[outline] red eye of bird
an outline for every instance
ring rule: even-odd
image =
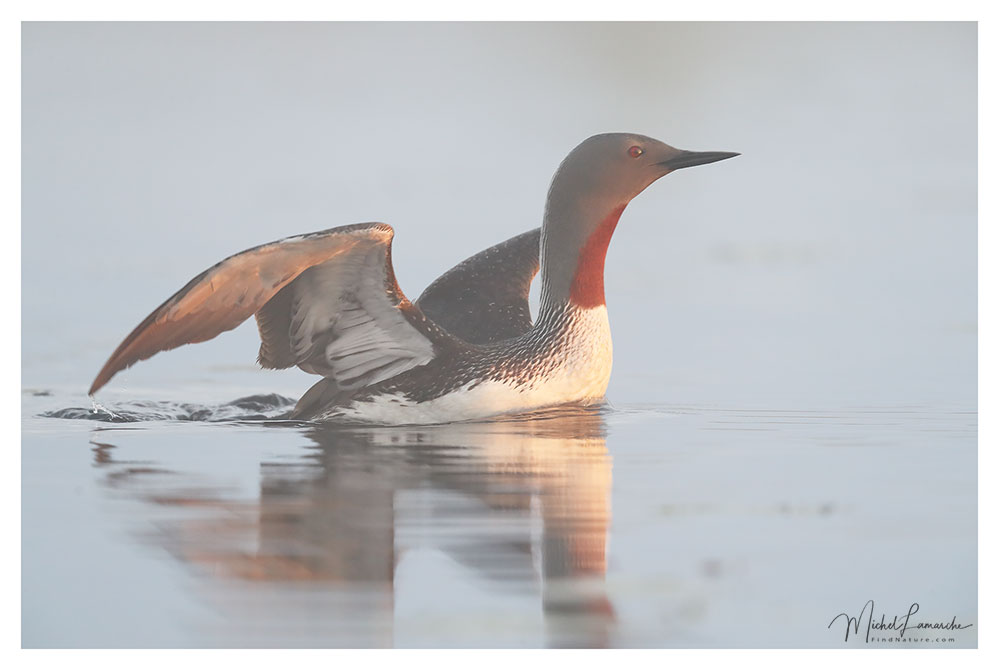
[[[640,157],[644,152],[642,148],[636,145],[629,148],[628,152],[631,157],[636,158]]]

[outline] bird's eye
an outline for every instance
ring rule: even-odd
[[[629,148],[628,153],[632,158],[637,158],[643,155],[644,151],[642,148],[636,145]]]

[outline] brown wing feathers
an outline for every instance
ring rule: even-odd
[[[291,238],[253,248],[230,257],[197,276],[152,313],[119,345],[95,379],[89,391],[91,395],[103,386],[118,372],[161,351],[172,349],[185,344],[205,341],[234,328],[266,305],[271,298],[306,269],[349,251],[359,243],[389,245],[394,231],[386,224],[357,224]],[[265,313],[264,318],[268,338],[264,340],[264,359],[278,367],[287,361],[287,344],[271,325],[276,321],[272,317],[285,307],[283,298]]]
[[[276,293],[255,315],[261,340],[261,344],[257,360],[262,367],[272,369],[283,369],[293,366],[296,362],[292,349],[287,325],[291,318],[294,293],[290,283]]]

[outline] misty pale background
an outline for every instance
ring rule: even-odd
[[[938,595],[934,615],[977,620],[975,483],[977,300],[977,36],[975,24],[616,23],[564,24],[32,24],[23,27],[22,114],[22,331],[25,644],[214,644],[219,639],[182,632],[173,615],[112,609],[125,628],[108,638],[71,613],[116,591],[111,574],[177,569],[140,564],[102,502],[85,520],[67,521],[44,492],[80,487],[102,500],[85,445],[96,423],[37,418],[41,411],[90,405],[84,392],[111,351],[144,316],[192,277],[229,254],[280,237],[356,222],[380,220],[396,227],[393,260],[400,285],[412,300],[441,272],[485,247],[540,224],[549,179],[565,154],[589,135],[612,131],[640,132],[684,149],[740,151],[738,159],[673,173],[628,206],[609,250],[605,278],[616,360],[607,399],[624,412],[609,418],[607,450],[614,459],[614,522],[607,579],[616,586],[622,645],[835,645],[826,623],[835,614],[882,595],[903,612],[918,595],[918,580]],[[804,495],[834,471],[844,478],[835,503],[862,518],[867,500],[884,504],[850,540],[816,528],[816,555],[780,561],[727,594],[739,607],[702,607],[688,632],[672,638],[659,624],[627,627],[628,605],[640,590],[654,595],[665,557],[693,542],[706,521],[695,518],[665,547],[643,548],[657,532],[662,490],[684,489],[677,468],[691,481],[690,499],[755,480],[761,488],[731,503],[742,508],[784,486]],[[98,398],[106,405],[142,399],[219,403],[256,392],[299,396],[314,380],[301,371],[256,371],[257,334],[253,320],[211,342],[163,353],[117,376]],[[843,567],[853,555],[894,560],[907,553],[888,586],[860,570],[851,577],[814,574],[815,560]],[[711,433],[728,451],[668,451],[711,423],[755,410],[731,435]],[[919,512],[930,530],[885,539],[880,521]],[[400,633],[401,581],[396,584],[396,642],[458,644],[471,639]],[[856,446],[795,465],[800,444]],[[691,425],[642,419],[641,408],[694,413]],[[794,545],[796,532],[767,528],[764,552]],[[61,564],[54,537],[85,548],[73,568]],[[239,470],[238,456],[209,458],[201,466],[220,474]],[[728,516],[722,503],[719,555],[726,556],[725,536],[746,523]],[[774,429],[766,412],[783,411],[780,432],[750,437],[748,431]],[[258,462],[247,456],[240,485],[254,486]],[[634,618],[649,622],[657,602],[651,594]],[[794,612],[783,628],[762,623],[773,613]],[[936,447],[909,463],[904,449]],[[517,635],[485,644],[535,644]],[[219,427],[206,442],[230,440]],[[164,619],[146,629],[143,616]]]

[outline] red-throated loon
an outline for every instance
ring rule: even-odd
[[[89,388],[92,396],[119,371],[158,352],[210,339],[255,315],[261,339],[258,361],[265,368],[297,367],[324,377],[300,399],[291,418],[393,424],[426,424],[468,420],[568,403],[590,403],[602,400],[611,374],[612,348],[603,287],[604,260],[610,239],[626,205],[652,183],[674,170],[724,160],[738,153],[683,151],[643,135],[616,133],[592,136],[575,148],[557,169],[549,190],[542,226],[472,256],[433,282],[414,304],[407,300],[396,282],[391,261],[392,227],[382,223],[354,224],[279,240],[233,255],[200,274],[148,316],[116,349]],[[532,324],[528,303],[529,287],[540,266],[541,296],[537,322]]]

